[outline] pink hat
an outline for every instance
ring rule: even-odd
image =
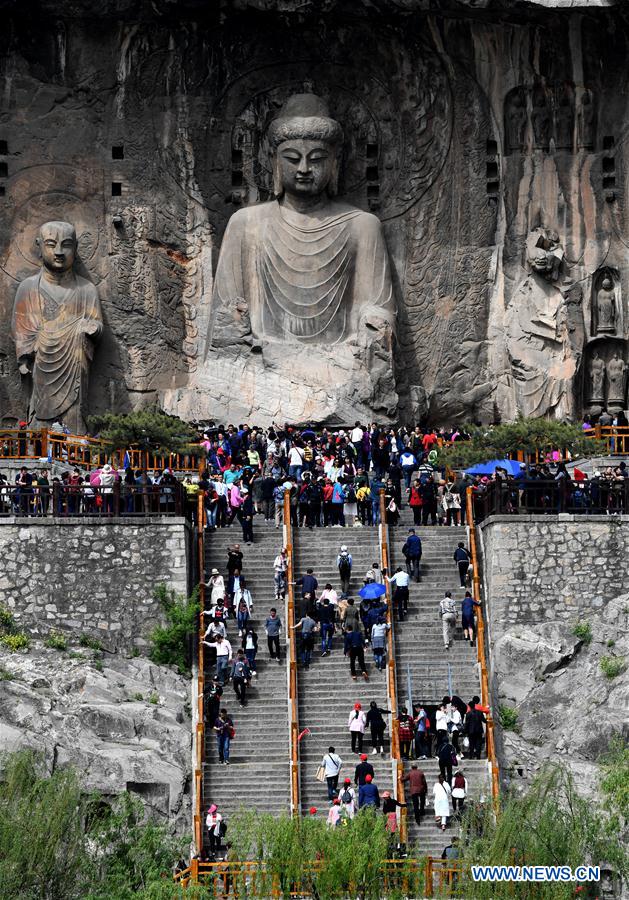
[[[214,813],[217,809],[217,805],[213,804],[209,807],[208,812],[210,814]]]

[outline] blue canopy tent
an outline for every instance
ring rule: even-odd
[[[477,464],[466,469],[464,474],[473,475],[485,475],[490,476],[494,474],[496,468],[500,468],[505,469],[511,476],[516,476],[521,473],[520,462],[508,459],[496,459]]]

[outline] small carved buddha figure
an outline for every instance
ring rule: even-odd
[[[616,311],[615,294],[610,276],[606,275],[603,280],[597,293],[596,302],[596,329],[598,333],[611,333],[615,332],[616,322]]]

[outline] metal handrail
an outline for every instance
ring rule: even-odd
[[[127,484],[117,479],[111,485],[81,484],[69,484],[56,480],[43,484],[33,483],[30,487],[12,483],[0,484],[0,517],[99,517],[116,517],[180,516],[184,514],[185,500],[182,484],[156,485]]]
[[[299,748],[298,681],[295,618],[294,573],[294,555],[293,532],[291,518],[290,489],[284,491],[283,506],[283,525],[284,543],[287,553],[287,583],[285,617],[288,647],[287,688],[289,724],[290,774],[290,794],[291,816],[300,815],[300,771]]]
[[[405,790],[403,778],[403,764],[400,753],[399,733],[397,725],[398,715],[397,680],[394,646],[394,624],[392,612],[392,598],[390,584],[385,576],[384,584],[386,591],[386,614],[388,627],[387,636],[387,681],[388,701],[391,712],[390,718],[391,752],[393,772],[393,779],[396,786],[396,798],[401,803],[405,803]],[[387,574],[390,575],[390,557],[389,552],[388,529],[386,521],[386,511],[385,488],[379,488],[380,517],[379,536],[381,564],[381,571],[386,569]],[[407,828],[406,807],[400,807],[400,839],[404,844],[407,839]]]
[[[494,723],[491,711],[488,672],[486,653],[486,626],[481,594],[480,568],[477,551],[476,528],[474,517],[473,488],[468,486],[466,493],[466,509],[469,528],[471,561],[473,574],[472,581],[474,599],[481,604],[477,608],[477,655],[480,672],[481,694],[481,702],[489,711],[486,715],[486,750],[491,779],[492,798],[496,809],[499,799],[499,770],[495,745]]]

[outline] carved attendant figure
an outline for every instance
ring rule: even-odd
[[[608,393],[608,405],[617,408],[624,408],[625,400],[625,375],[627,367],[621,358],[618,350],[616,350],[613,357],[609,361],[607,365]]]
[[[341,125],[329,117],[324,101],[310,93],[291,96],[269,128],[276,200],[241,210],[232,216],[224,237],[216,275],[213,299],[214,317],[209,346],[225,347],[242,340],[261,345],[271,342],[329,346],[352,340],[364,346],[377,339],[390,348],[394,315],[388,257],[379,220],[374,216],[335,199],[342,135]]]
[[[95,285],[73,272],[77,246],[75,229],[71,224],[63,222],[49,222],[41,226],[37,240],[43,263],[40,272],[21,281],[16,293],[13,313],[12,328],[20,372],[25,376],[32,373],[32,390],[29,415],[41,424],[60,419],[75,433],[82,433],[85,429],[81,407],[84,397],[89,365],[93,355],[94,343],[102,331],[103,324],[99,299]]]
[[[606,274],[602,282],[596,298],[597,332],[610,333],[615,332],[616,309],[615,294],[611,278]]]
[[[590,400],[594,403],[604,403],[604,397],[605,363],[597,351],[595,351],[589,365],[590,387]]]

